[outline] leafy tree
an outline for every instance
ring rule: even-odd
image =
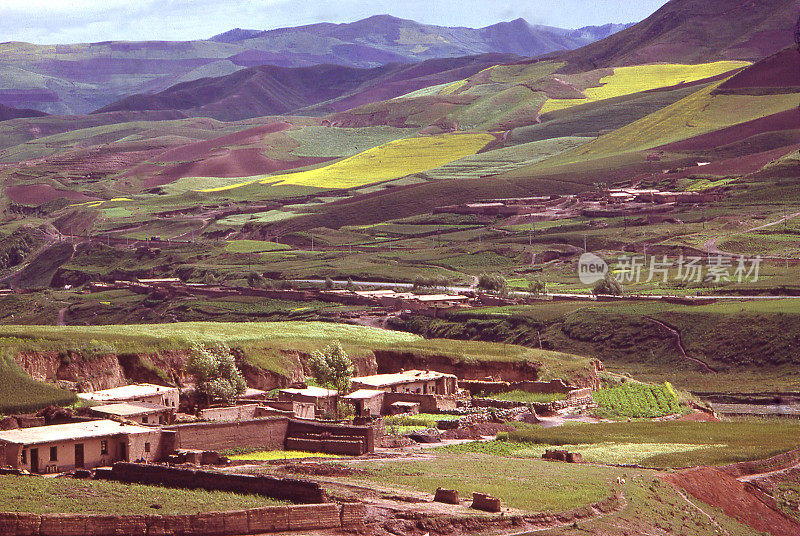
[[[262,274],[253,271],[249,273],[247,278],[248,284],[251,288],[264,288],[266,285],[266,280]]]
[[[546,284],[542,281],[537,279],[533,279],[528,281],[528,289],[529,293],[536,295],[544,293],[546,289]]]
[[[623,287],[609,271],[602,280],[598,281],[592,291],[593,295],[604,295],[623,296]]]
[[[314,379],[321,385],[337,390],[341,393],[345,393],[349,388],[350,380],[353,374],[353,365],[351,360],[338,341],[336,341],[328,346],[322,351],[316,351],[312,353],[309,364]]]
[[[187,365],[187,371],[194,376],[197,390],[209,399],[218,398],[227,404],[232,403],[237,396],[245,392],[246,388],[246,383],[241,373],[237,368],[229,347],[223,343],[219,343],[212,346],[196,343],[192,345]]]
[[[334,281],[328,276],[326,276],[324,281],[325,289],[330,290],[334,288]]]
[[[505,296],[508,292],[508,284],[505,278],[499,274],[488,274],[484,273],[479,276],[477,287],[483,290],[497,293]]]

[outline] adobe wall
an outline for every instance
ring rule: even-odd
[[[130,536],[242,536],[252,534],[339,528],[351,531],[363,526],[367,508],[363,503],[329,504],[281,506],[226,512],[216,512],[186,515],[122,515],[46,514],[0,513],[0,533],[4,536],[116,536],[122,534]]]
[[[281,478],[217,472],[157,465],[119,462],[114,464],[111,472],[97,472],[98,477],[103,476],[120,482],[190,489],[203,489],[211,491],[226,491],[240,493],[258,494],[282,500],[305,504],[324,503],[326,498],[324,491],[318,483],[294,478]]]
[[[356,455],[374,452],[375,444],[373,427],[367,426],[342,425],[292,419],[288,423],[286,439],[333,440],[359,442],[363,445],[363,449]],[[333,448],[349,448],[344,446],[331,444],[327,445]],[[338,453],[330,450],[316,450],[320,452]],[[314,445],[318,448],[325,448],[326,444]]]
[[[197,423],[171,426],[165,429],[176,432],[175,448],[186,449],[214,450],[219,451],[239,447],[259,447],[263,446],[273,450],[282,450],[287,433],[288,418],[282,417],[267,417],[248,421]]]
[[[224,422],[247,420],[252,420],[259,417],[259,403],[222,407],[215,407],[204,409],[199,412],[199,417],[205,420],[214,421],[226,421]]]
[[[457,398],[453,395],[416,394],[410,393],[395,393],[387,392],[384,396],[384,404],[383,413],[388,414],[389,407],[396,402],[411,402],[420,404],[420,412],[425,413],[435,413],[457,409]]]

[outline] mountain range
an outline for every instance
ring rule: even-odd
[[[281,67],[309,67],[326,64],[365,69],[378,67],[392,63],[414,63],[436,58],[451,58],[495,53],[533,56],[576,48],[605,37],[620,29],[624,25],[609,25],[572,30],[532,25],[521,19],[477,29],[433,26],[384,15],[379,15],[348,24],[320,24],[264,31],[235,29],[207,40],[183,41],[109,42],[57,45],[42,45],[14,42],[0,43],[0,104],[18,108],[29,108],[56,114],[78,114],[92,111],[134,94],[155,93],[180,83],[232,74],[245,68],[266,65]]]

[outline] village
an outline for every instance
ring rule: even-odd
[[[404,458],[431,446],[489,439],[508,427],[507,422],[555,422],[570,418],[590,418],[584,414],[595,405],[591,397],[592,387],[578,387],[562,380],[532,381],[459,380],[455,375],[433,370],[403,370],[350,378],[348,393],[301,383],[267,392],[248,387],[230,403],[217,400],[202,405],[193,386],[180,387],[142,383],[76,394],[80,402],[73,408],[50,407],[33,415],[6,416],[0,423],[0,474],[99,479],[260,494],[302,505],[316,505],[335,513],[336,524],[322,516],[305,522],[304,528],[354,527],[364,523],[365,505],[337,504],[320,483],[303,478],[242,475],[239,470],[253,463],[232,460],[220,453],[227,451],[268,451],[293,453],[285,463],[309,462],[309,476],[313,474],[315,456]],[[471,500],[459,500],[457,491],[443,488],[435,491],[434,502],[499,514],[503,509],[500,500],[476,489]],[[400,433],[386,420],[420,415],[436,415],[440,419],[433,428]],[[492,398],[496,393],[519,391],[552,395],[552,402],[527,404]],[[547,451],[545,458],[579,463],[580,454]],[[245,531],[204,532],[199,529],[191,534],[250,534]],[[20,534],[18,525],[2,534]],[[0,527],[10,526],[8,521],[0,518]],[[288,520],[284,529],[295,528]]]

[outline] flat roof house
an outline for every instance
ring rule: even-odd
[[[77,396],[85,401],[103,404],[108,404],[120,402],[142,402],[154,404],[158,404],[172,408],[177,408],[179,404],[179,392],[178,388],[144,383],[146,384],[136,384],[92,392],[79,393]]]
[[[396,393],[451,395],[457,393],[457,379],[455,375],[433,371],[410,370],[396,373],[357,377],[351,379],[351,388],[356,389],[381,390],[385,392]]]
[[[23,469],[35,473],[56,473],[81,468],[90,468],[108,465],[118,461],[156,461],[163,458],[162,432],[158,429],[120,423],[109,420],[94,421],[18,429],[0,432],[0,463],[15,469]]]
[[[153,425],[159,425],[170,424],[174,421],[175,408],[170,407],[160,404],[156,404],[145,402],[131,401],[133,402],[123,402],[93,406],[89,409],[92,413],[102,418],[106,418],[114,420],[122,420],[138,424]]]
[[[287,388],[278,390],[278,401],[307,402],[313,403],[317,411],[324,413],[334,413],[338,400],[339,391],[312,386],[304,388]]]

